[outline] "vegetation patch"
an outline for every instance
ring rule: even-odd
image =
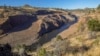
[[[44,48],[40,48],[39,50],[38,48],[37,55],[38,56],[46,56],[46,50]]]
[[[57,40],[63,40],[61,36],[59,34],[57,37]]]
[[[88,21],[87,26],[88,24],[88,29],[92,31],[100,31],[100,21],[96,19],[92,19]]]

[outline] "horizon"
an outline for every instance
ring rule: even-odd
[[[33,7],[38,7],[51,8],[56,8],[69,9],[78,9],[91,8],[95,8],[100,4],[100,0],[62,0],[64,1],[60,0],[29,0],[31,1],[27,0],[15,0],[17,1],[13,0],[0,0],[0,6],[5,6],[3,5],[12,6],[22,6],[26,4],[31,5]]]

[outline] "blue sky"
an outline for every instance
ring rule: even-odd
[[[0,0],[0,5],[4,5],[4,4],[12,6],[21,6],[25,4],[28,4],[32,6],[43,7],[54,7],[58,8],[71,9],[84,8],[89,7],[90,8],[94,8],[98,6],[99,3],[100,5],[100,0]]]

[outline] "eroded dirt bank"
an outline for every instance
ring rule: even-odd
[[[39,10],[37,11],[33,14],[25,13],[8,16],[7,15],[7,20],[5,20],[2,24],[1,22],[1,26],[0,28],[2,36],[1,34],[0,39],[0,44],[4,44],[8,43],[13,46],[23,44],[27,45],[31,45],[37,41],[40,42],[41,40],[44,41],[41,39],[45,39],[47,41],[51,39],[51,38],[55,36],[60,32],[67,28],[71,25],[75,23],[76,21],[77,23],[77,19],[75,15],[72,15],[67,12],[63,11],[59,11],[43,10]],[[50,32],[52,33],[50,34],[55,33],[52,35],[47,34],[49,35],[46,34],[46,33]],[[46,36],[44,38],[44,36],[42,37],[38,37],[43,35],[45,34]],[[57,29],[59,30],[54,30]]]

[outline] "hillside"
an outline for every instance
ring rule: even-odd
[[[100,56],[100,37],[99,39],[100,35],[100,9],[95,9],[97,8],[92,9],[92,8],[87,9],[83,9],[79,10],[78,9],[74,10],[65,10],[59,9],[41,8],[36,8],[30,7],[24,6],[26,7],[20,7],[22,8],[16,7],[9,7],[5,9],[6,8],[2,7],[0,9],[0,44],[4,44],[2,45],[0,45],[0,49],[3,49],[2,51],[0,50],[1,54],[2,54],[6,56],[8,55],[4,54],[5,52],[9,54],[8,56],[19,56],[23,55],[26,56],[30,55],[31,56]],[[6,51],[7,50],[9,51]]]
[[[64,30],[55,36],[55,38],[54,38],[49,42],[48,42],[41,47],[41,48],[46,50],[46,52],[44,52],[48,55],[52,55],[51,56],[55,55],[60,56],[100,56],[100,50],[99,52],[100,48],[99,49],[100,45],[100,29],[99,31],[100,27],[100,13],[98,11],[100,10],[95,9],[95,13],[93,10],[89,10],[90,13],[88,13],[84,8],[84,11],[72,11],[71,13],[78,16],[78,21],[72,25],[68,28]],[[94,31],[90,30],[92,27],[90,29],[88,23],[93,20],[97,20],[95,23],[95,21],[90,24],[90,25],[94,24],[93,28],[96,29],[98,29],[98,31]],[[32,53],[28,53],[30,54],[37,55],[36,52],[37,52],[38,54],[38,49],[37,51]],[[96,22],[98,22],[99,20],[99,23],[97,23],[98,27],[99,28],[95,28],[96,26]],[[42,50],[40,49],[39,49],[40,51]],[[87,12],[84,12],[85,11]],[[51,53],[52,52],[54,53]],[[47,54],[48,53],[50,54]]]
[[[11,45],[17,45],[21,44],[30,45],[38,40],[39,36],[44,35],[44,34],[52,31],[58,28],[59,28],[65,24],[67,24],[74,21],[74,17],[72,17],[72,16],[68,14],[68,12],[57,10],[48,10],[46,9],[42,10],[44,9],[39,9],[35,10],[35,8],[27,9],[29,8],[22,8],[24,9],[20,8],[21,9],[15,8],[7,8],[6,10],[2,8],[1,9],[1,13],[2,11],[1,15],[5,17],[1,17],[2,20],[0,21],[1,23],[0,31],[1,29],[0,43],[3,44],[9,43]]]

